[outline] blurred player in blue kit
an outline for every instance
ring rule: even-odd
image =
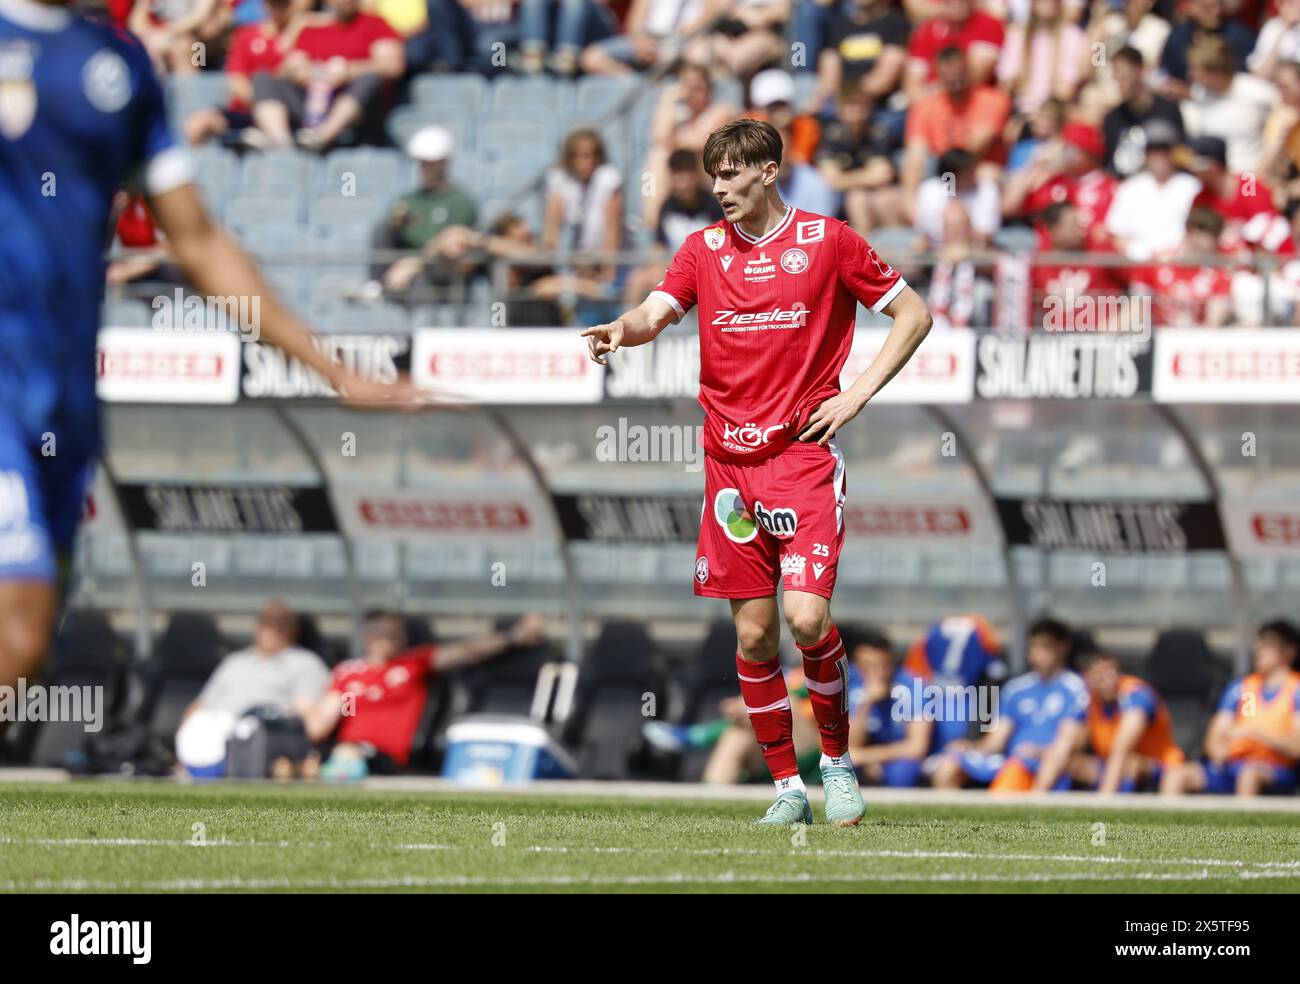
[[[315,345],[312,333],[274,299],[253,263],[229,236],[212,223],[193,184],[190,160],[168,131],[163,95],[144,49],[134,36],[52,0],[0,0],[0,687],[37,673],[46,658],[58,606],[58,587],[76,531],[91,465],[102,446],[96,390],[96,338],[114,193],[128,180],[140,186],[182,269],[200,294],[260,299],[260,324],[242,326],[319,372],[346,401],[359,407],[416,402],[407,380],[390,385],[368,381],[331,362]]]

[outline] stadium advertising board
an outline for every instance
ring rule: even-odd
[[[968,331],[931,331],[898,375],[872,399],[877,403],[926,403],[957,404],[970,402],[973,397],[975,335]],[[889,330],[885,327],[856,330],[852,347],[840,377],[841,386],[847,388],[858,378],[880,351]]]
[[[175,483],[125,483],[119,489],[123,510],[130,526],[139,530],[184,534],[283,534],[336,532],[338,528],[330,501],[323,488],[306,486]]]
[[[298,359],[276,348],[258,343],[243,345],[240,393],[244,399],[333,397],[335,393],[323,377]],[[400,373],[409,370],[412,340],[409,334],[331,334],[317,336],[317,343],[335,362],[372,381],[394,382]]]
[[[701,518],[701,497],[697,495],[670,496],[582,493],[578,494],[554,494],[553,501],[566,539],[609,542],[696,542]]]
[[[342,529],[350,537],[404,540],[419,537],[457,538],[478,541],[486,539],[531,539],[554,536],[554,525],[545,499],[533,491],[517,490],[458,488],[454,490],[353,488],[333,488],[333,498]]]
[[[1150,334],[1082,332],[1059,332],[1020,336],[985,335],[978,340],[974,390],[980,399],[1122,400],[1150,395],[1152,387],[1152,343]]]
[[[850,537],[863,539],[971,545],[995,545],[1001,541],[996,521],[984,503],[977,499],[933,498],[908,495],[905,500],[860,503],[849,501],[843,510],[845,531]]]
[[[416,332],[412,356],[412,380],[418,385],[453,399],[494,404],[579,404],[599,402],[602,398],[604,369],[589,358],[587,347],[573,330],[491,329],[427,329]]]
[[[1294,403],[1300,400],[1300,332],[1272,329],[1211,331],[1192,329],[1167,329],[1159,332],[1154,371],[1154,394],[1157,401],[1177,403]]]
[[[1212,502],[1163,500],[1101,500],[1091,501],[1031,498],[998,498],[996,502],[1008,544],[1046,549],[1133,553],[1182,553],[1194,550],[1225,550],[1226,542],[1217,508]]]
[[[1259,503],[1229,499],[1224,504],[1224,518],[1233,552],[1239,556],[1250,557],[1263,556],[1300,558],[1300,506],[1271,503]]]
[[[227,332],[168,332],[149,329],[106,328],[99,332],[96,360],[97,391],[101,399],[108,402],[183,404],[232,404],[239,398],[240,336]]]

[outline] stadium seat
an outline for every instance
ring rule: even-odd
[[[489,713],[528,716],[532,707],[540,669],[546,663],[558,660],[559,656],[548,644],[511,650],[491,661],[465,671],[461,676],[471,695],[469,711],[473,713]],[[495,631],[506,631],[513,623],[513,619],[498,621],[494,627]]]
[[[178,727],[183,713],[198,695],[206,681],[225,654],[226,646],[211,615],[205,612],[177,612],[172,615],[164,632],[158,642],[154,656],[147,670],[147,695],[142,718],[152,736],[170,742]]]
[[[584,76],[577,81],[574,96],[574,116],[596,122],[606,116],[630,108],[630,102],[644,89],[644,81],[635,75],[610,77],[598,76]]]
[[[238,194],[248,196],[257,195],[276,196],[286,194],[299,195],[311,185],[311,178],[319,160],[315,156],[296,150],[279,150],[246,155],[240,168],[236,189]]]
[[[54,646],[51,664],[41,682],[48,687],[102,688],[100,733],[108,729],[121,692],[126,662],[126,648],[104,614],[94,609],[71,610],[60,625]],[[68,769],[73,772],[84,771],[87,766],[86,743],[89,734],[84,721],[49,721],[33,726],[35,732],[30,759],[32,766]]]
[[[404,180],[406,159],[395,150],[384,148],[360,148],[336,151],[322,162],[317,172],[316,193],[323,195],[352,195],[390,200],[407,189]]]
[[[1202,739],[1220,689],[1226,681],[1226,667],[1213,654],[1200,631],[1188,629],[1175,629],[1161,632],[1154,645],[1145,669],[1145,677],[1166,702],[1173,720],[1176,740],[1190,758],[1200,758]]]
[[[520,76],[502,75],[495,80],[491,88],[491,116],[498,116],[504,111],[524,110],[542,117],[554,115],[565,107],[561,106],[568,96],[567,87],[559,84],[547,76]]]
[[[388,202],[375,197],[345,197],[337,195],[321,195],[310,202],[307,211],[307,221],[314,229],[343,226],[370,231],[386,211]]]
[[[719,715],[719,703],[725,699],[739,694],[735,660],[737,648],[736,630],[733,621],[720,619],[712,623],[695,659],[681,667],[674,675],[684,698],[676,723],[693,724],[716,719]],[[676,775],[678,781],[700,781],[712,749],[702,749],[688,752],[681,756]]]
[[[101,322],[104,327],[146,328],[151,326],[154,312],[151,306],[145,301],[128,299],[107,301],[101,308]]]
[[[475,148],[474,139],[477,131],[476,118],[460,106],[436,106],[408,105],[396,108],[386,120],[385,127],[390,139],[398,149],[405,148],[414,132],[426,126],[435,125],[443,127],[452,133],[455,144],[454,155],[473,155]]]
[[[572,746],[577,748],[581,774],[584,778],[607,779],[628,779],[632,772],[632,759],[645,748],[641,730],[644,719],[642,712],[644,695],[651,692],[660,701],[667,695],[660,676],[652,666],[653,648],[643,623],[631,621],[612,621],[604,625],[589,655],[580,670],[573,714],[565,724],[564,732]]]
[[[477,117],[490,92],[489,84],[480,76],[469,74],[422,74],[414,78],[411,87],[412,100],[417,106],[438,107],[455,107]]]
[[[224,217],[225,224],[232,228],[242,239],[265,227],[268,222],[284,225],[296,225],[301,221],[302,208],[296,192],[284,195],[243,196],[232,199],[225,208]]]

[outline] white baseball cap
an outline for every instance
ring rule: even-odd
[[[762,71],[755,75],[750,84],[750,100],[755,107],[765,108],[776,103],[793,103],[795,88],[793,76],[782,69],[774,68]]]
[[[451,157],[454,146],[454,138],[448,130],[439,126],[427,126],[416,131],[409,140],[407,147],[408,154],[413,160],[432,162],[445,160]]]

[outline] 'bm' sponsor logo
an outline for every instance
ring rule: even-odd
[[[794,536],[797,528],[797,514],[794,509],[778,507],[770,510],[766,509],[761,501],[756,501],[754,511],[755,517],[761,526],[772,536],[780,538],[788,538]]]

